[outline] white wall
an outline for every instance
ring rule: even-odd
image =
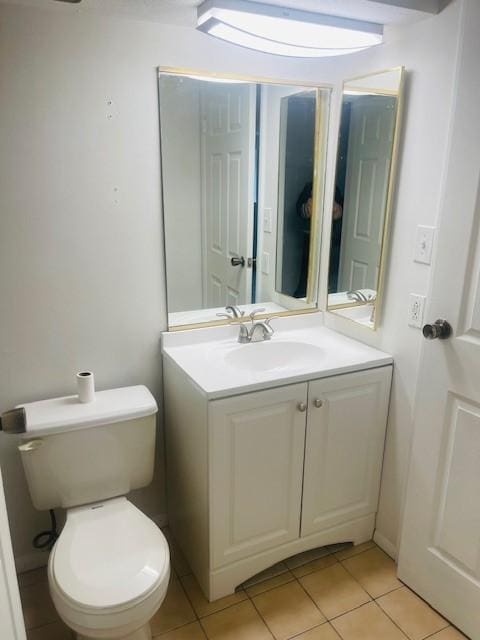
[[[159,85],[161,144],[164,216],[166,237],[170,240],[166,245],[167,304],[169,313],[203,308],[202,281],[202,208],[200,132],[200,83],[194,79],[162,75]]]
[[[304,61],[286,61],[225,45],[191,29],[104,16],[52,1],[51,11],[0,3],[0,360],[0,413],[19,403],[74,392],[74,373],[87,367],[95,371],[98,389],[145,382],[161,403],[160,331],[166,327],[160,185],[157,65],[176,66],[289,78],[293,81],[318,78],[316,66]],[[31,548],[31,537],[48,524],[48,515],[34,511],[27,490],[14,436],[0,435],[0,457],[15,554],[20,568],[42,560]],[[150,514],[165,513],[162,433],[160,429],[156,480],[135,501]]]
[[[390,44],[378,48],[364,54],[366,64],[358,57],[356,65],[344,70],[347,77],[404,64],[408,74],[407,79],[401,144],[397,177],[397,186],[386,282],[380,329],[374,333],[338,316],[326,314],[327,325],[385,350],[395,357],[395,369],[383,472],[380,505],[377,520],[377,540],[395,556],[398,548],[413,425],[413,414],[418,372],[420,345],[423,339],[419,330],[407,326],[407,315],[409,292],[427,295],[430,267],[412,262],[416,229],[419,224],[435,226],[439,212],[439,201],[446,158],[448,132],[454,93],[453,81],[457,54],[459,20],[461,1],[454,0],[443,13],[416,25],[390,34]],[[335,157],[329,159],[329,176],[333,175]],[[323,268],[328,268],[323,254]],[[326,179],[331,188],[333,180]],[[337,107],[336,114],[337,123],[339,114]]]
[[[398,537],[411,431],[411,414],[417,371],[420,333],[406,326],[408,292],[426,293],[429,268],[411,263],[416,224],[435,224],[451,103],[451,83],[455,58],[458,0],[442,14],[394,35],[394,42],[371,51],[337,60],[288,61],[239,49],[213,40],[188,28],[104,17],[72,10],[55,11],[0,5],[0,212],[0,412],[17,403],[74,391],[73,373],[81,368],[93,368],[100,388],[143,382],[161,399],[159,333],[165,326],[165,297],[160,200],[156,65],[169,65],[291,79],[293,83],[312,80],[336,83],[333,127],[338,125],[340,79],[404,63],[409,73],[403,143],[383,327],[375,336],[338,319],[332,321],[341,329],[394,353],[396,369],[378,528],[385,541],[394,548]],[[15,552],[21,567],[29,563],[31,537],[46,524],[46,515],[35,512],[29,500],[14,437],[0,434],[0,456]],[[150,514],[165,512],[161,431],[156,481],[137,496],[137,502]],[[332,153],[328,166],[331,173],[335,160]]]

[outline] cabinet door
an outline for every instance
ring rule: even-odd
[[[299,537],[306,418],[307,384],[304,383],[213,401],[209,405],[211,532],[211,565],[215,568],[292,540]]]
[[[301,533],[305,536],[375,512],[377,508],[389,398],[392,367],[381,368],[310,382],[308,394],[309,403],[307,426]]]

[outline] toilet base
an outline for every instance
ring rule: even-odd
[[[140,629],[126,636],[111,638],[107,640],[152,640],[152,636],[150,624],[146,624]],[[88,637],[77,634],[76,636],[77,640],[97,640],[96,638]]]

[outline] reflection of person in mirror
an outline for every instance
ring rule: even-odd
[[[304,229],[304,240],[302,254],[302,260],[299,281],[297,288],[294,294],[294,298],[301,298],[306,296],[310,243],[310,224],[313,208],[312,182],[307,182],[297,200],[296,208],[299,216],[309,224]],[[336,187],[332,215],[333,220],[332,227],[332,242],[334,235],[341,237],[341,221],[343,213],[343,197],[339,189]],[[338,246],[338,258],[339,256],[340,241],[339,241],[334,244]],[[338,271],[338,259],[337,261],[337,273]]]

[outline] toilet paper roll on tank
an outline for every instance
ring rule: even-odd
[[[95,401],[95,393],[94,376],[93,372],[89,371],[81,371],[76,374],[77,386],[78,398],[81,403],[89,403]]]

